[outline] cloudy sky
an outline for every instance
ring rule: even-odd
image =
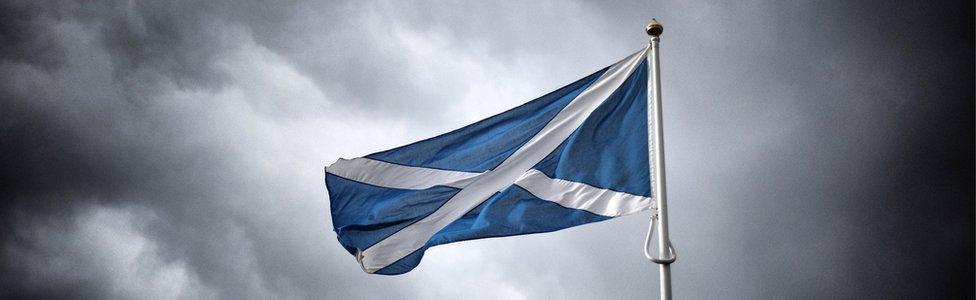
[[[333,298],[600,299],[655,298],[657,273],[640,251],[649,214],[638,214],[552,233],[458,243],[432,248],[416,270],[401,276],[367,275],[339,245],[331,227],[322,167],[341,157],[356,157],[439,134],[516,106],[602,68],[647,44],[642,28],[652,16],[665,24],[661,51],[672,235],[681,259],[673,265],[674,295],[686,299],[974,297],[974,32],[973,2],[757,1],[545,2],[541,1],[469,2],[205,1],[201,2],[13,1],[0,4],[0,297],[145,298]]]

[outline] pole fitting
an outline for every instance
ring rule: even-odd
[[[645,30],[648,35],[654,37],[659,37],[663,32],[663,26],[656,19],[652,18],[652,19],[648,25],[646,26]]]
[[[658,220],[658,214],[655,210],[652,214],[647,234],[645,239],[644,254],[646,258],[654,263],[664,265],[668,265],[675,262],[678,257],[671,241],[667,240],[668,255],[665,257],[656,257],[651,254],[651,243],[655,226]],[[658,239],[663,238],[659,236]]]

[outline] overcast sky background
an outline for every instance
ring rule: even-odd
[[[433,136],[511,108],[585,76],[641,48],[647,40],[642,28],[652,16],[664,22],[661,56],[672,238],[681,258],[673,265],[674,295],[680,299],[974,298],[974,2],[765,1],[581,2],[508,1],[499,3],[282,1],[274,4],[254,1],[140,2],[2,1],[0,11],[0,296],[99,298],[350,298],[581,299],[654,298],[658,290],[655,266],[644,259],[640,250],[649,215],[644,213],[551,233],[465,242],[431,248],[417,270],[398,276],[367,275],[339,245],[332,229],[322,167],[341,157],[352,158]]]

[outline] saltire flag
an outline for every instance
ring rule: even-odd
[[[650,209],[654,206],[649,182],[648,101],[646,48],[610,66],[555,91],[510,110],[445,134],[397,148],[352,159],[341,159],[326,168],[325,181],[329,195],[333,226],[341,245],[356,257],[363,270],[369,273],[392,275],[405,273],[416,267],[429,247],[459,241],[554,231]]]

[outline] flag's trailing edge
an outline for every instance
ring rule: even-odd
[[[611,66],[551,93],[510,110],[448,133],[412,144],[350,160],[342,159],[327,167],[325,180],[329,194],[333,225],[341,244],[354,255],[365,272],[392,275],[408,272],[418,265],[426,249],[433,246],[466,240],[553,231],[650,209],[654,205],[649,183],[646,48]]]

